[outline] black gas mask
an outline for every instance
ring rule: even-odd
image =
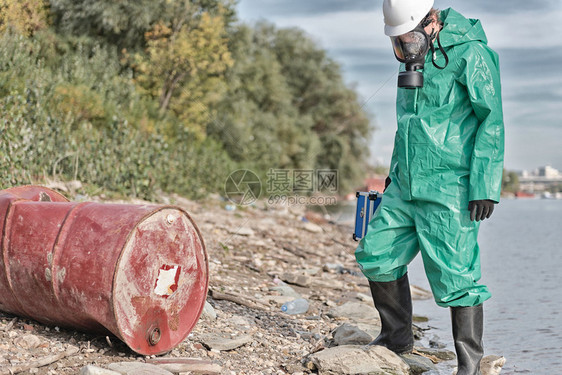
[[[429,36],[424,29],[424,28],[431,23],[431,19],[427,16],[415,29],[407,33],[390,38],[392,43],[395,55],[398,61],[405,63],[405,71],[399,73],[398,80],[398,87],[403,88],[410,88],[410,89],[422,87],[424,82],[423,73],[418,70],[424,69],[425,60],[427,53],[431,48],[432,54],[432,62],[435,67],[439,69],[444,69],[448,64],[448,57],[440,43],[439,34],[434,31]],[[436,53],[433,43],[436,34],[439,49],[445,58],[445,65],[441,67],[435,63]]]

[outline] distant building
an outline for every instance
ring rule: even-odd
[[[521,191],[533,193],[538,193],[543,192],[554,186],[558,186],[562,185],[562,173],[556,169],[548,165],[547,166],[541,167],[531,172],[525,171],[522,172],[519,177],[519,186]]]
[[[560,172],[556,169],[552,167],[547,165],[548,166],[540,167],[538,170],[538,176],[542,177],[555,179],[561,177],[561,176]]]

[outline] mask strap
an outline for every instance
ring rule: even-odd
[[[432,62],[435,67],[439,69],[443,69],[447,67],[449,61],[448,57],[441,44],[440,39],[439,32],[437,35],[437,41],[439,49],[443,55],[445,59],[445,65],[441,67],[442,66],[437,65],[435,61],[437,56],[436,55],[435,47],[434,47],[433,43],[430,43],[430,47],[432,52]]]

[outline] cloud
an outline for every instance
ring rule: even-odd
[[[243,12],[251,14],[255,17],[264,17],[270,19],[274,18],[313,15],[329,14],[350,11],[369,11],[381,7],[382,2],[370,0],[355,0],[351,1],[343,0],[252,0],[242,0],[240,3],[240,8]]]
[[[468,2],[437,0],[435,2],[435,6],[441,9],[452,7],[459,10],[464,9],[477,13],[507,14],[520,13],[538,10],[543,11],[555,10],[561,8],[559,0],[535,0],[531,1],[527,0],[472,0]]]

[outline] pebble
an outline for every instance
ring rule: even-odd
[[[173,373],[162,368],[156,365],[146,363],[136,362],[118,362],[116,363],[112,363],[108,365],[108,368],[122,375],[173,375]]]
[[[305,222],[303,226],[303,228],[307,231],[314,233],[319,233],[323,232],[323,231],[322,227],[318,225],[311,222]]]
[[[333,338],[336,345],[364,345],[368,344],[373,341],[374,337],[364,331],[360,329],[356,326],[348,323],[344,323],[332,332]]]
[[[91,365],[88,365],[82,368],[81,369],[79,375],[121,375],[121,373],[107,369]]]
[[[252,337],[248,335],[241,335],[235,338],[227,338],[221,335],[215,334],[209,334],[202,337],[201,342],[212,351],[227,351],[235,349],[252,342]]]
[[[25,334],[27,335],[20,336],[15,339],[14,340],[14,344],[15,344],[20,347],[26,349],[33,349],[39,347],[41,344],[41,339],[38,337],[34,335],[30,334]]]
[[[152,364],[155,364],[164,369],[174,373],[185,373],[183,372],[212,375],[215,374],[220,374],[223,368],[218,364],[211,361],[194,358],[162,358],[155,358],[147,361]]]
[[[280,278],[284,281],[288,283],[304,287],[306,287],[310,286],[312,282],[312,278],[308,275],[305,274],[301,272],[292,273],[286,272],[281,275]]]
[[[215,310],[211,304],[207,301],[205,301],[205,303],[202,315],[210,319],[211,320],[213,320],[217,319],[217,314]]]
[[[311,370],[316,369],[320,373],[351,374],[365,374],[369,373],[380,374],[409,375],[409,366],[397,355],[391,351],[381,346],[362,346],[348,345],[325,349],[310,356]]]
[[[430,359],[425,357],[413,354],[404,354],[399,356],[409,365],[410,369],[410,375],[417,375],[425,373],[425,372],[437,370],[437,368]]]
[[[347,302],[342,305],[333,308],[326,314],[330,317],[335,318],[347,318],[351,320],[358,321],[366,321],[377,322],[379,321],[379,317],[378,313],[375,308],[368,305],[364,303],[358,302]]]

